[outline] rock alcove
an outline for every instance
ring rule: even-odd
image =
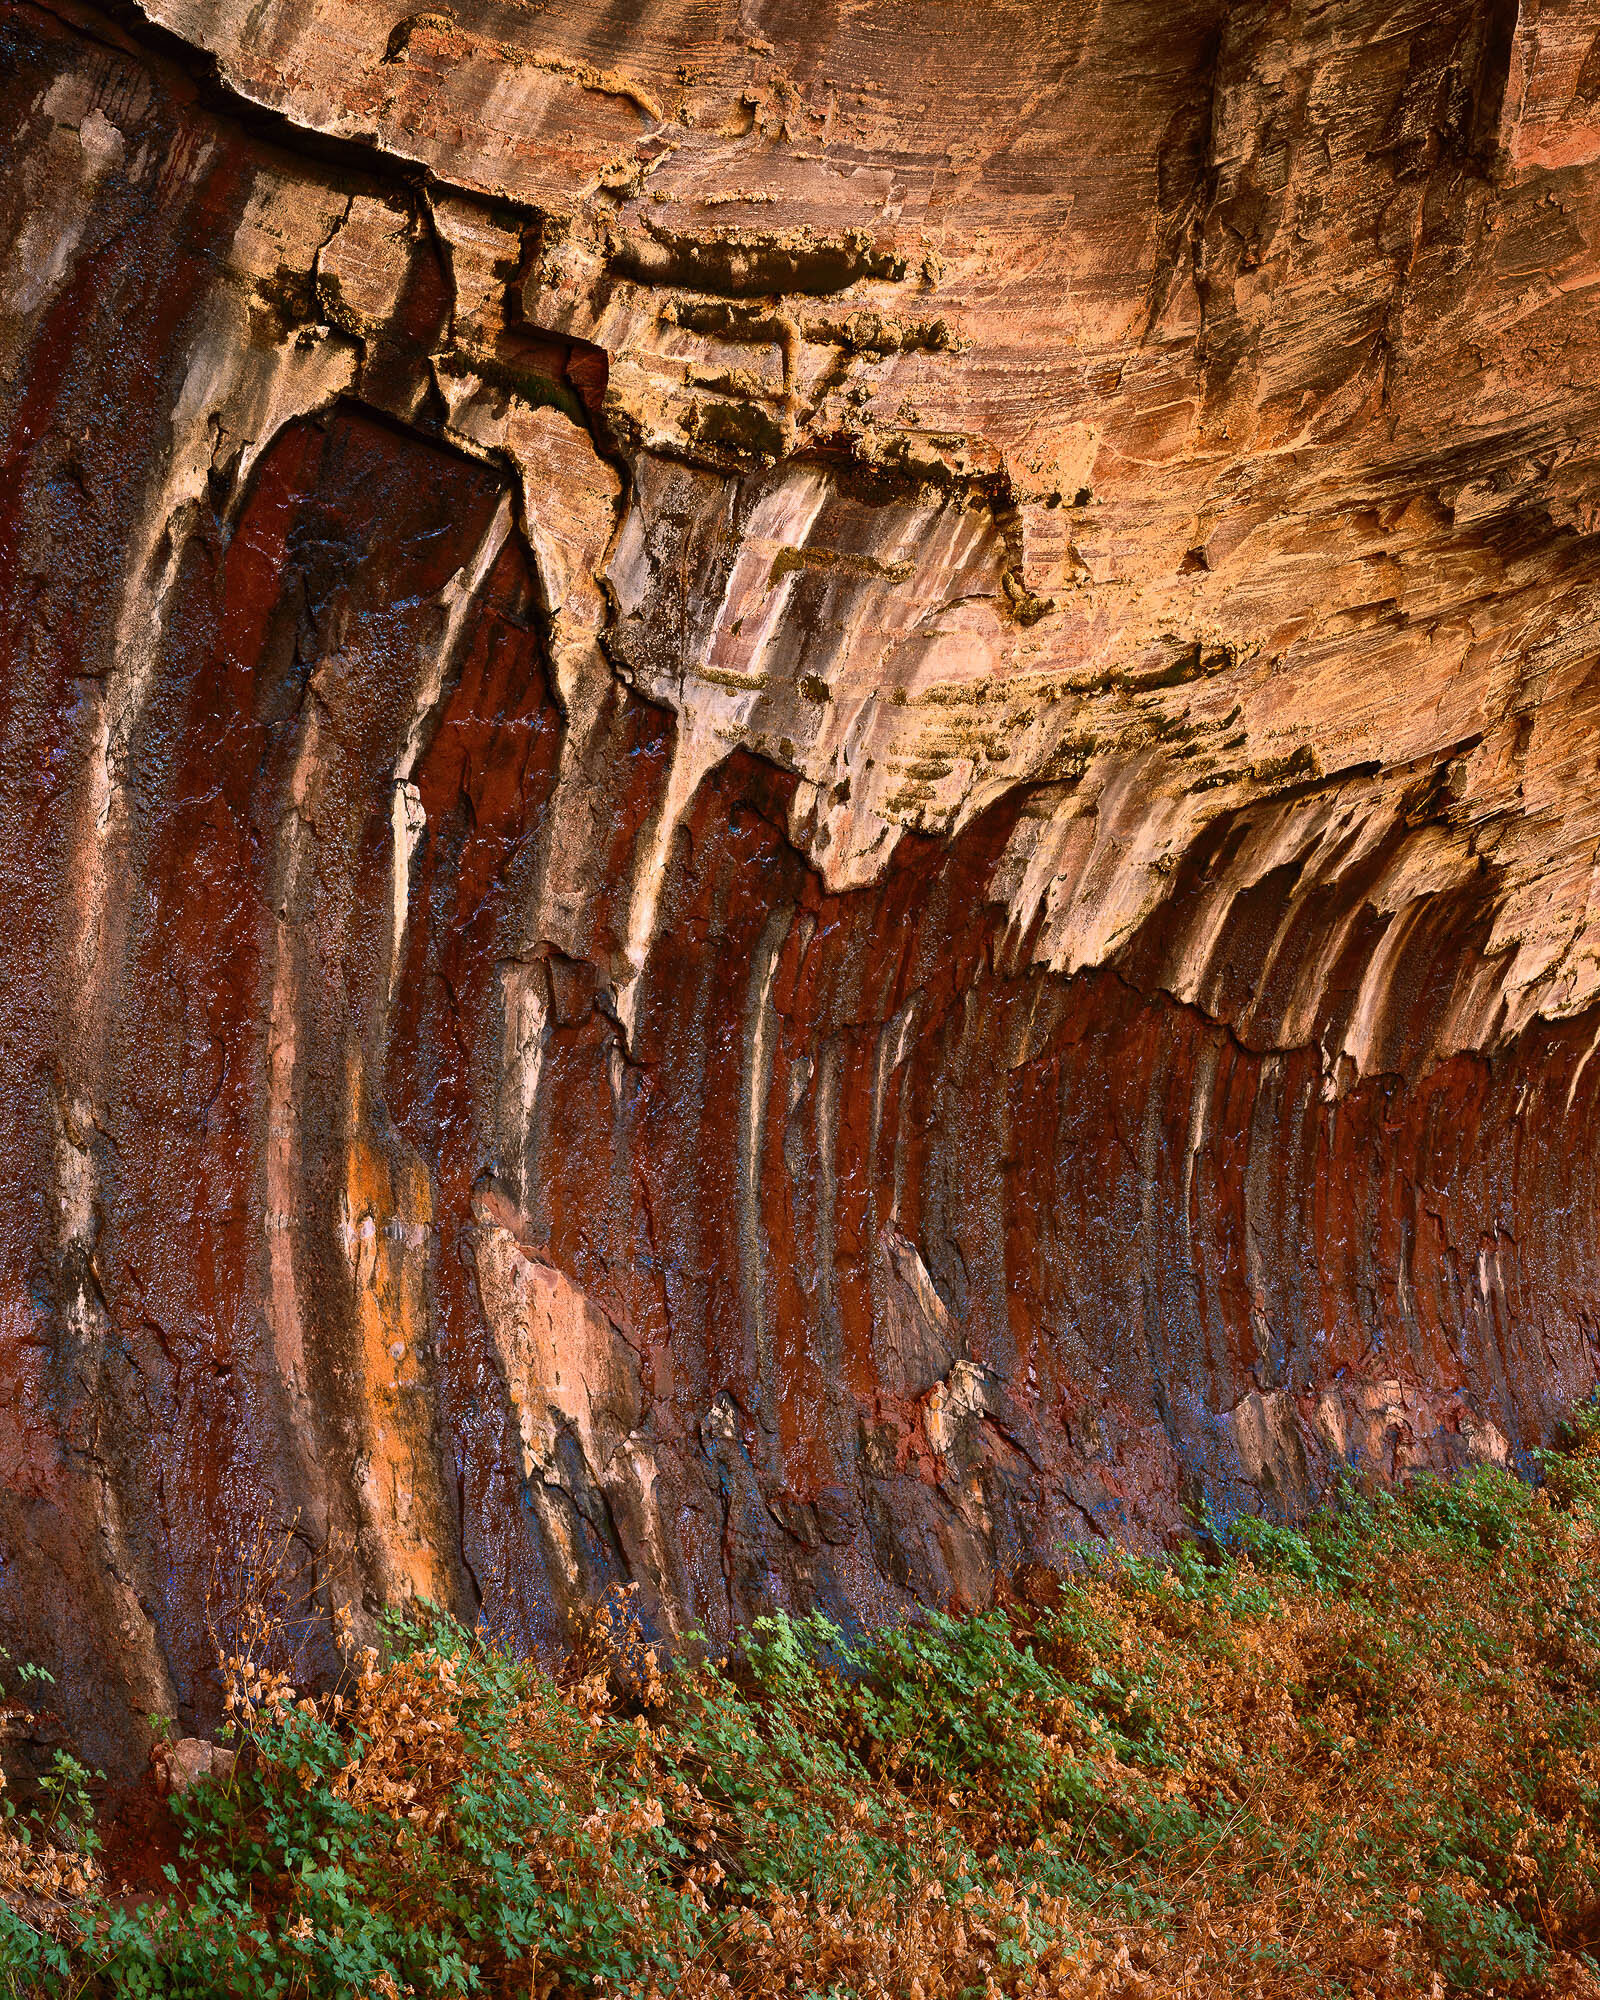
[[[264,1523],[289,1536],[300,1604],[428,1596],[536,1646],[611,1582],[632,1581],[659,1631],[816,1602],[846,1621],[986,1597],[1004,1571],[1090,1536],[1161,1546],[1201,1507],[1294,1513],[1352,1463],[1382,1475],[1527,1454],[1596,1376],[1600,716],[1600,6],[1561,4],[935,4],[519,7],[491,0],[409,15],[393,0],[5,4],[0,11],[0,853],[0,1643],[49,1667],[91,1757],[137,1763],[149,1713],[215,1720],[207,1610]]]

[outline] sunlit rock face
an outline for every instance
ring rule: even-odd
[[[328,1660],[322,1614],[428,1596],[527,1644],[556,1643],[579,1603],[626,1579],[659,1632],[817,1603],[845,1621],[986,1598],[1004,1571],[1090,1536],[1161,1545],[1201,1508],[1303,1510],[1349,1462],[1386,1474],[1525,1454],[1596,1377],[1600,769],[1600,4],[898,4],[403,9],[369,0],[49,7],[6,0],[0,30],[0,849],[0,1642],[49,1666],[93,1755],[128,1762],[150,1712],[213,1717],[210,1638],[262,1527],[289,1535],[307,1666]]]

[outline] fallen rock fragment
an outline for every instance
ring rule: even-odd
[[[238,1754],[232,1749],[199,1737],[185,1737],[169,1742],[158,1743],[151,1752],[151,1765],[158,1793],[164,1797],[181,1795],[203,1780],[224,1784],[234,1776]]]

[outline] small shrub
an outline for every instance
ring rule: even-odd
[[[344,1621],[345,1677],[325,1695],[301,1694],[268,1618],[236,1618],[218,1647],[238,1758],[233,1775],[174,1802],[182,1843],[161,1901],[125,1910],[97,1876],[87,1772],[63,1757],[31,1805],[4,1822],[0,1964],[15,1995],[332,2000],[478,1994],[527,2000],[710,2000],[734,1994],[956,2000],[1003,1994],[1143,2000],[1285,1996],[1600,1995],[1600,1416],[1583,1412],[1533,1488],[1497,1469],[1344,1498],[1297,1529],[1250,1519],[1165,1561],[1102,1552],[1059,1580],[1046,1609],[1011,1608],[848,1636],[818,1616],[761,1619],[730,1656],[662,1664],[623,1604],[602,1605],[564,1672],[550,1675],[424,1607],[386,1620],[379,1645],[358,1651]]]

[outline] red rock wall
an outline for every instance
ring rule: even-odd
[[[912,1602],[982,1603],[1003,1570],[1089,1535],[1160,1544],[1200,1507],[1304,1509],[1348,1462],[1394,1472],[1529,1451],[1595,1378],[1597,1034],[1581,937],[1514,980],[1506,912],[1559,905],[1595,799],[1589,526],[1541,501],[1439,511],[1446,430],[1305,533],[1287,500],[1270,514],[1276,599],[1251,609],[1253,557],[1214,601],[1316,629],[1265,664],[1194,616],[1085,609],[1121,646],[1089,659],[1015,546],[1059,514],[995,472],[871,465],[804,436],[671,446],[615,385],[627,343],[538,308],[554,223],[518,224],[500,197],[415,183],[365,139],[261,120],[182,49],[108,18],[10,3],[0,28],[5,376],[0,387],[0,1160],[0,1643],[49,1664],[94,1756],[136,1757],[143,1715],[214,1713],[208,1625],[260,1523],[292,1530],[312,1666],[334,1596],[362,1612],[420,1592],[536,1644],[610,1581],[636,1579],[656,1627],[723,1629],[777,1603],[872,1620]],[[1443,680],[1406,682],[1410,588],[1462,599],[1478,636],[1430,632]],[[1331,760],[1325,745],[1376,687],[1392,706],[1393,753]],[[959,693],[985,742],[901,738],[892,797],[859,746],[949,717]],[[1292,712],[1242,775],[1215,776],[1249,701]],[[1466,46],[1440,29],[1393,56],[1402,103]],[[1507,675],[1526,679],[1469,730],[1451,710],[1462,674]],[[1328,592],[1381,511],[1394,573]],[[1191,196],[1168,192],[1151,283],[1172,284]],[[1576,388],[1540,434],[1579,484]],[[1512,60],[1499,14],[1465,32],[1480,65]],[[758,673],[740,626],[783,584]],[[1169,95],[1189,122],[1195,52],[1176,37]],[[1178,786],[1162,760],[1211,727],[1217,739]],[[1511,449],[1502,428],[1473,461],[1492,488]],[[1169,124],[1165,173],[1206,144]],[[1167,566],[1210,589],[1218,552]],[[1451,132],[1489,115],[1467,86]]]

